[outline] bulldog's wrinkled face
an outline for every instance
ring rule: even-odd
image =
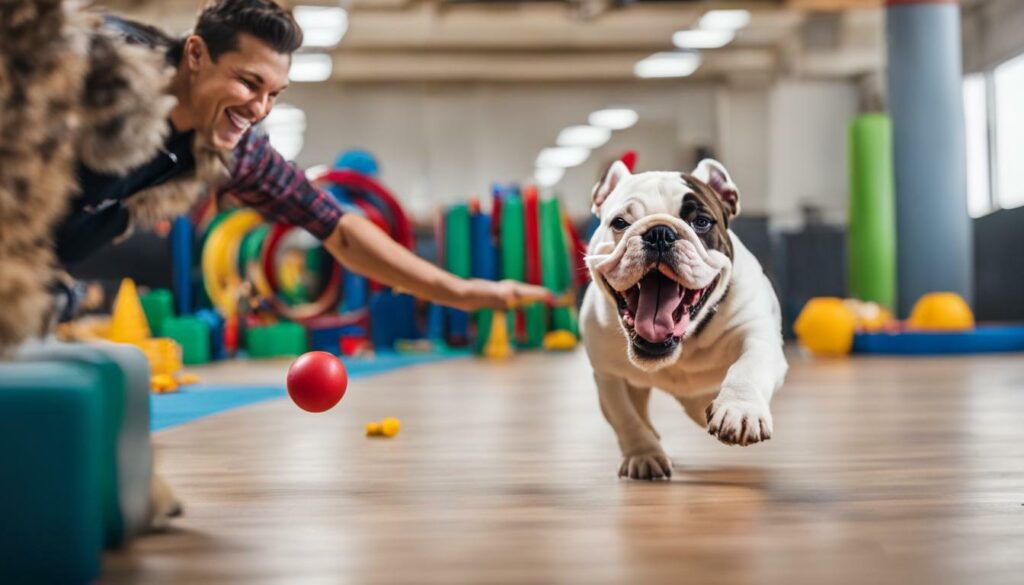
[[[733,251],[728,229],[729,220],[739,212],[738,192],[721,163],[706,158],[693,173],[649,172],[632,175],[620,161],[614,164],[594,189],[594,210],[600,217],[601,223],[592,240],[587,259],[594,280],[617,308],[620,323],[629,341],[629,358],[639,367],[651,371],[665,367],[680,358],[683,341],[699,330],[729,288]]]

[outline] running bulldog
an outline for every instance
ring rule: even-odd
[[[623,457],[618,475],[635,479],[658,479],[671,477],[672,467],[647,414],[651,388],[658,388],[676,397],[691,418],[724,444],[746,446],[770,439],[774,428],[769,406],[772,395],[782,384],[788,367],[783,351],[779,302],[759,262],[728,227],[740,211],[739,192],[725,168],[716,160],[704,159],[692,173],[652,172],[632,174],[622,162],[614,163],[593,190],[593,211],[601,220],[588,249],[587,261],[594,283],[585,295],[581,318],[583,340],[594,371],[602,411],[616,433]]]

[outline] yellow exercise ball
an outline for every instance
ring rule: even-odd
[[[816,355],[831,356],[840,356],[849,354],[852,348],[856,326],[856,317],[842,299],[833,297],[816,297],[807,302],[795,322],[794,327],[799,343]]]
[[[975,325],[973,313],[964,299],[955,293],[949,292],[934,292],[922,296],[913,307],[908,322],[909,329],[932,331],[960,331],[973,329]]]

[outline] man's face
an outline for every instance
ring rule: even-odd
[[[263,120],[270,112],[278,96],[287,86],[290,56],[276,52],[270,46],[250,35],[239,33],[236,50],[221,54],[216,62],[212,60],[205,44],[197,37],[192,37],[187,44],[185,56],[191,77],[190,105],[197,130],[213,148],[228,150],[234,148],[249,127]]]

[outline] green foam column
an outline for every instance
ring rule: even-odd
[[[445,268],[450,272],[462,278],[471,278],[473,269],[471,219],[470,210],[468,204],[459,204],[451,206],[444,215],[444,248],[443,253]],[[445,310],[447,317],[448,330],[447,337],[448,341],[460,345],[467,342],[470,334],[469,330],[470,316],[464,311],[449,308]]]
[[[543,284],[557,294],[565,293],[570,288],[572,268],[567,249],[565,235],[560,208],[557,199],[551,199],[540,202],[541,230],[541,255]],[[552,312],[552,330],[567,330],[577,334],[577,321],[572,307],[556,307]]]
[[[468,279],[471,275],[470,216],[468,205],[460,204],[451,207],[445,216],[445,244],[444,256],[446,269],[457,276]]]
[[[501,248],[500,253],[502,278],[520,281],[525,281],[525,231],[522,199],[517,196],[508,196],[503,202],[501,217]]]
[[[849,158],[850,192],[848,246],[848,283],[850,297],[875,302],[891,310],[895,308],[896,296],[896,227],[891,125],[889,118],[882,114],[866,114],[853,119],[849,131]]]
[[[525,229],[523,200],[517,195],[508,195],[502,202],[502,207],[500,221],[500,242],[501,278],[525,282]],[[509,311],[508,320],[510,330],[515,333],[518,311]],[[516,335],[512,334],[509,339],[516,339]]]
[[[494,312],[491,310],[481,310],[476,313],[476,321],[477,333],[474,347],[474,351],[478,354],[482,354],[488,340],[493,324]]]

